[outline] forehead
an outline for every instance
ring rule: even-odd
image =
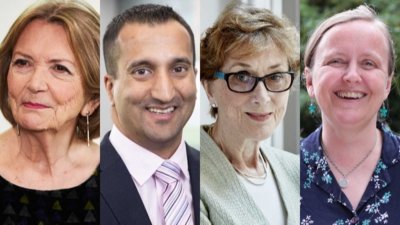
[[[381,52],[384,52],[385,55],[389,56],[389,44],[385,35],[383,28],[379,26],[376,22],[371,21],[359,20],[352,21],[343,23],[336,25],[327,31],[322,37],[318,45],[316,51],[316,55],[319,52],[327,52],[333,50],[337,48],[341,48],[348,51],[356,49],[362,51],[368,51],[373,50]]]
[[[249,53],[246,48],[239,48],[241,49],[231,51],[227,56],[223,64],[224,68],[233,66],[239,63],[239,62],[250,66],[270,68],[271,67],[275,67],[284,68],[288,67],[288,61],[287,57],[283,51],[279,48],[273,42],[269,42],[263,49],[256,52]]]
[[[169,55],[190,56],[192,53],[190,35],[184,27],[176,21],[171,20],[164,23],[156,24],[128,23],[123,26],[118,36],[117,41],[120,50],[121,56],[138,57],[144,58],[161,56],[169,53]],[[193,60],[189,57],[191,62]]]
[[[54,23],[50,23],[40,19],[36,19],[31,22],[24,28],[17,41],[14,51],[21,50],[27,51],[26,53],[38,54],[45,55],[49,57],[69,57],[73,60],[73,51],[70,45],[70,43],[65,30],[61,25]],[[49,45],[54,45],[58,47],[56,47]]]

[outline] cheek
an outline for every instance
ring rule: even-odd
[[[8,95],[10,99],[16,100],[17,98],[21,96],[21,93],[26,82],[24,79],[21,79],[22,77],[20,79],[11,73],[10,72],[7,76],[8,91]]]
[[[52,90],[54,100],[56,101],[59,106],[57,111],[60,113],[68,112],[79,113],[84,104],[84,95],[83,88],[78,84],[71,84],[67,85],[60,85]]]
[[[126,107],[132,104],[136,105],[142,103],[146,94],[148,91],[145,83],[138,83],[131,80],[122,80],[118,82],[118,84],[113,88],[115,105],[120,108],[122,107]]]
[[[181,81],[176,84],[175,88],[180,94],[184,100],[191,101],[195,102],[196,98],[197,90],[194,75],[192,75],[189,77]]]
[[[289,92],[285,92],[287,93],[283,93],[280,95],[274,96],[273,99],[272,99],[276,107],[276,110],[279,117],[283,117],[286,111],[289,96]]]

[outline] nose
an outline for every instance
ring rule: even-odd
[[[153,86],[151,88],[151,94],[153,98],[165,103],[170,101],[174,98],[175,94],[175,89],[173,77],[167,72],[165,71],[160,71],[154,78]]]
[[[346,70],[344,75],[343,78],[346,83],[356,83],[361,82],[362,79],[361,76],[358,66],[359,65],[355,62],[350,62],[347,70]]]
[[[32,72],[30,75],[27,86],[30,91],[35,93],[37,92],[46,91],[48,87],[47,84],[46,76],[47,76],[46,72],[47,72],[45,68],[36,67]]]
[[[263,82],[262,81],[258,83],[252,93],[252,102],[256,104],[262,105],[272,100],[270,95],[272,93],[268,91],[265,86]]]

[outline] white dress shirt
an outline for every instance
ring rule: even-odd
[[[137,144],[128,138],[114,125],[111,131],[109,139],[126,166],[135,184],[146,210],[153,225],[164,225],[162,199],[162,182],[152,176],[164,161],[164,159],[150,151]],[[186,146],[183,140],[181,142],[176,152],[171,156],[170,160],[178,164],[183,172],[184,176],[180,178],[183,185],[184,189],[188,196],[189,204],[191,205],[192,217],[194,222],[194,214],[191,191],[190,176],[188,169],[188,163],[187,159]]]

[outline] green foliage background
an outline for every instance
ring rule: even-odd
[[[301,55],[303,58],[304,50],[308,38],[319,23],[325,19],[339,12],[354,8],[365,3],[366,4],[375,9],[379,16],[388,26],[395,44],[397,58],[396,63],[395,78],[392,86],[392,90],[388,98],[389,110],[389,118],[386,120],[393,131],[400,133],[400,67],[399,63],[400,53],[400,1],[386,0],[368,0],[364,1],[358,0],[347,1],[339,0],[301,0],[300,6],[301,44]],[[301,121],[301,137],[305,137],[319,126],[321,121],[320,118],[313,118],[308,113],[308,106],[310,99],[303,85],[302,85],[300,93],[300,101],[301,113],[300,117]]]

